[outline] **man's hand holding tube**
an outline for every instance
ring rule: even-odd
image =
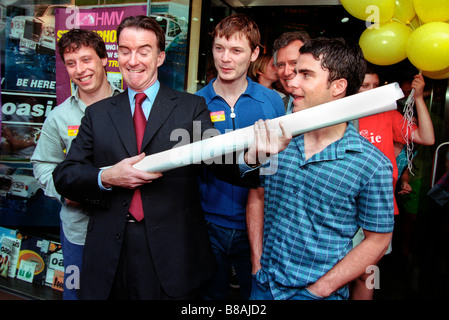
[[[254,140],[245,154],[244,159],[245,163],[254,167],[263,164],[272,155],[277,154],[285,149],[293,138],[291,132],[284,127],[282,122],[278,122],[281,129],[282,135],[279,135],[279,131],[270,120],[258,120],[254,126]]]
[[[102,185],[106,188],[110,188],[115,186],[130,189],[134,189],[161,177],[162,173],[147,172],[139,170],[134,168],[132,165],[140,161],[146,156],[142,153],[138,155],[133,157],[127,158],[108,168],[103,170],[101,174],[101,181]]]

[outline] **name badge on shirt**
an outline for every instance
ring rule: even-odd
[[[79,125],[75,125],[77,126],[68,126],[68,136],[76,136],[78,133]]]
[[[216,122],[225,121],[225,112],[223,111],[217,111],[215,112],[211,112],[210,114],[211,120],[212,122]]]

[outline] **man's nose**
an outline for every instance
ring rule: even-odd
[[[288,87],[291,88],[297,88],[299,87],[299,83],[297,75],[295,75],[289,79],[287,79],[285,80]]]
[[[284,76],[287,77],[291,77],[294,72],[295,66],[294,66],[287,64],[284,71]]]
[[[221,59],[224,62],[226,62],[230,60],[230,54],[229,50],[225,50],[222,52]]]
[[[139,62],[138,58],[137,53],[131,53],[130,57],[128,61],[128,64],[133,65],[137,65]]]
[[[86,69],[86,65],[85,67],[84,63],[76,63],[76,70],[77,74],[82,74]]]

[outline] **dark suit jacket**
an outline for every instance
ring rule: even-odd
[[[73,142],[66,160],[59,164],[53,174],[57,191],[64,197],[89,205],[91,213],[84,253],[84,259],[80,286],[82,299],[104,299],[108,298],[119,259],[126,222],[125,218],[134,191],[117,187],[110,191],[100,191],[97,180],[99,168],[115,164],[121,160],[137,154],[137,147],[127,91],[121,94],[101,101],[88,107],[77,136]],[[198,192],[197,175],[200,165],[190,165],[165,172],[162,177],[141,188],[148,240],[156,270],[163,288],[168,295],[176,297],[189,293],[207,279],[213,271],[214,263]],[[142,150],[148,155],[172,148],[179,141],[170,141],[170,135],[174,129],[184,129],[193,137],[193,121],[200,121],[202,131],[213,127],[204,99],[194,95],[173,90],[161,84],[160,90],[153,105],[146,128],[142,146]]]

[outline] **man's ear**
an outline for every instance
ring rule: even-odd
[[[157,67],[159,67],[164,63],[166,56],[166,55],[165,51],[160,51],[162,52],[159,52],[157,59]]]
[[[347,87],[348,84],[346,79],[341,78],[341,79],[334,80],[331,85],[332,93],[334,97],[340,96],[341,95],[345,96]]]
[[[260,51],[260,49],[258,45],[252,53],[251,56],[251,62],[252,62],[256,61],[259,55]]]

